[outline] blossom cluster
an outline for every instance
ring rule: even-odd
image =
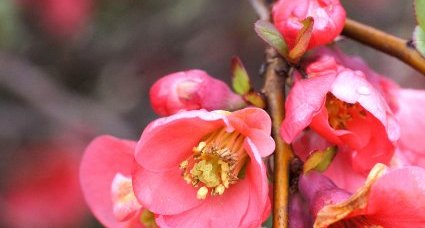
[[[251,107],[231,112],[216,109],[233,109],[234,105],[243,105],[242,97],[232,93],[225,83],[213,78],[203,71],[197,70],[190,70],[169,75],[159,80],[151,89],[152,109],[165,116],[150,123],[145,129],[137,142],[119,139],[111,136],[99,136],[87,148],[81,166],[81,184],[88,203],[96,217],[107,227],[135,226],[150,227],[157,225],[163,227],[202,227],[206,226],[217,227],[227,226],[232,227],[258,227],[269,216],[270,208],[269,191],[265,165],[262,158],[270,155],[274,149],[274,142],[270,135],[271,121],[267,113],[262,109]],[[207,94],[215,93],[217,97],[228,98],[221,100]]]
[[[338,0],[306,0],[300,1],[280,0],[273,7],[274,24],[291,49],[296,46],[305,18],[311,17],[314,22],[307,48],[312,51],[290,75],[293,84],[285,103],[285,115],[279,135],[287,144],[292,144],[295,153],[306,165],[317,154],[332,148],[336,153],[327,158],[328,165],[323,169],[304,169],[296,185],[297,191],[290,196],[289,227],[419,227],[425,225],[425,144],[420,137],[425,128],[425,91],[400,88],[396,83],[372,70],[359,58],[346,55],[335,46],[325,47],[340,34],[345,20],[345,12]],[[80,167],[81,184],[87,202],[96,217],[107,227],[260,227],[270,214],[269,184],[265,159],[273,153],[276,144],[271,136],[271,119],[267,112],[257,107],[250,107],[242,95],[233,93],[227,85],[200,70],[190,70],[170,74],[160,79],[151,87],[150,96],[153,110],[162,117],[151,122],[143,131],[138,141],[120,139],[110,136],[99,136],[87,148]]]

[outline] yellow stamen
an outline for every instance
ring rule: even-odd
[[[347,129],[347,123],[353,119],[353,115],[358,115],[363,118],[366,116],[366,112],[363,107],[361,107],[358,103],[354,104],[347,103],[338,99],[333,94],[328,94],[326,100],[326,108],[328,112],[328,120],[331,127],[337,130],[343,129]]]
[[[183,171],[183,179],[188,183],[196,187],[200,186],[197,193],[197,199],[205,199],[209,191],[212,196],[217,195],[222,195],[225,191],[228,188],[237,181],[239,172],[244,165],[248,161],[248,156],[243,148],[244,136],[237,132],[228,132],[223,128],[213,132],[200,141],[198,145],[193,148],[193,155],[189,158],[181,162],[180,167]]]
[[[204,187],[199,188],[199,190],[197,192],[197,199],[205,199],[208,193],[208,188],[204,186]]]

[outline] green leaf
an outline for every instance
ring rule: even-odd
[[[266,107],[266,103],[264,98],[260,93],[253,91],[250,92],[243,95],[244,100],[250,104],[259,108],[265,109],[264,108]]]
[[[287,57],[288,53],[288,49],[287,45],[279,31],[277,30],[273,24],[267,21],[262,20],[258,20],[255,24],[255,30],[258,35],[267,43],[278,51],[283,57]]]
[[[293,49],[290,50],[288,58],[292,63],[297,63],[307,50],[312,34],[314,22],[314,20],[312,17],[308,17],[302,21],[303,27],[299,32],[296,39],[296,43]]]
[[[252,89],[249,76],[246,70],[241,61],[238,57],[234,57],[233,56],[231,65],[232,71],[232,85],[233,89],[237,94],[242,95],[246,94],[250,91],[252,90]]]
[[[303,169],[303,173],[305,174],[313,170],[315,170],[321,172],[325,171],[331,163],[336,154],[336,147],[332,146],[327,148],[323,151],[318,151],[314,152],[309,156],[304,164]]]
[[[414,3],[416,19],[420,27],[425,31],[425,0],[415,0]]]
[[[416,27],[413,34],[413,40],[416,48],[419,53],[424,57],[425,57],[425,31],[421,27],[417,26]]]

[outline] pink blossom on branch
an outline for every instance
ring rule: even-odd
[[[298,34],[303,27],[302,21],[308,17],[313,17],[314,23],[311,39],[307,49],[309,49],[332,42],[341,32],[345,23],[346,13],[339,0],[279,0],[273,7],[272,11],[274,24],[283,36],[289,47],[291,49],[296,45],[296,41]]]
[[[315,219],[314,223],[314,227],[318,228],[327,227],[398,227],[402,228],[406,227],[421,227],[425,222],[425,214],[423,208],[425,204],[425,170],[418,167],[407,167],[391,170],[381,164],[377,164],[371,171],[364,185],[352,194],[335,186],[330,180],[318,173],[311,173],[304,176],[300,179],[299,187],[302,194],[309,202],[310,211]]]
[[[425,116],[425,91],[423,90],[407,89],[401,88],[392,80],[374,71],[359,57],[347,55],[337,48],[319,48],[315,55],[330,55],[334,57],[337,62],[352,69],[364,72],[367,79],[378,90],[379,90],[393,112],[399,123],[400,129],[400,138],[397,144],[395,161],[400,161],[405,164],[415,165],[420,166],[425,168],[425,144],[421,133],[425,131],[425,119],[422,117]]]
[[[219,109],[224,110],[235,110],[247,106],[241,96],[235,95],[225,83],[210,76],[205,71],[197,70],[189,70],[173,73],[165,76],[158,80],[150,89],[150,99],[153,109],[158,115],[167,116],[183,110],[192,110],[205,109],[210,111]]]
[[[135,156],[138,166],[133,176],[133,183],[136,196],[144,207],[159,215],[157,222],[159,226],[170,227],[258,227],[267,218],[270,208],[266,170],[261,157],[270,155],[274,149],[274,140],[270,137],[271,127],[271,119],[264,110],[256,108],[246,108],[232,113],[220,111],[208,112],[204,110],[187,111],[154,121],[145,129],[137,145]]]
[[[101,136],[93,140],[87,148],[81,163],[80,172],[80,177],[81,185],[84,195],[89,206],[96,218],[104,225],[108,227],[147,227],[154,224],[154,219],[153,214],[146,210],[144,210],[134,195],[131,174],[134,161],[134,151],[136,143],[132,141],[122,140],[109,136]]]
[[[306,72],[310,78],[297,80],[289,94],[285,105],[287,113],[281,128],[281,135],[286,142],[291,143],[302,130],[309,126],[320,135],[333,144],[348,146],[351,152],[350,156],[352,167],[359,172],[367,172],[376,162],[389,163],[394,152],[394,143],[399,137],[399,130],[396,120],[381,93],[371,85],[361,71],[354,71],[336,63],[335,59],[331,56],[323,55],[316,61],[307,66]]]

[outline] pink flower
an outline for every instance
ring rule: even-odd
[[[104,225],[108,227],[147,227],[154,224],[154,219],[153,214],[146,210],[144,210],[136,198],[133,191],[131,172],[134,162],[134,151],[136,143],[132,141],[122,140],[109,136],[100,136],[91,142],[87,148],[81,163],[80,172],[80,179],[83,192],[87,202],[90,208],[98,220]]]
[[[210,76],[206,72],[199,70],[190,70],[188,71],[183,71],[167,75],[158,80],[150,89],[150,98],[153,109],[158,115],[167,116],[178,112],[182,110],[195,110],[199,109],[214,110],[235,110],[246,106],[246,104],[241,97],[233,93],[225,83]]]
[[[296,82],[289,94],[285,105],[286,109],[286,117],[282,124],[281,135],[286,142],[291,143],[302,130],[309,126],[320,135],[333,144],[348,146],[351,152],[350,158],[353,169],[359,172],[367,172],[377,162],[387,163],[391,160],[394,150],[393,142],[399,138],[399,130],[396,120],[381,93],[370,84],[361,71],[354,71],[336,63],[335,59],[331,56],[323,55],[316,61],[307,66],[306,73],[310,75],[308,79],[301,79]]]
[[[346,14],[344,9],[338,0],[279,0],[273,7],[272,11],[274,23],[277,28],[282,34],[290,49],[292,49],[295,45],[296,39],[299,32],[303,26],[301,22],[309,16],[313,17],[314,21],[313,32],[308,49],[309,49],[332,42],[342,31],[345,21]]]
[[[59,37],[70,38],[74,36],[81,31],[91,15],[93,0],[16,0],[23,3],[23,6],[28,10],[34,11],[40,19],[41,25],[50,33]]]
[[[79,158],[74,150],[73,145],[69,145],[65,143],[59,144],[48,141],[42,144],[32,145],[23,148],[21,153],[25,153],[22,161],[14,164],[13,169],[9,171],[7,186],[1,196],[1,206],[2,212],[0,216],[0,223],[7,227],[23,228],[30,227],[40,228],[45,227],[79,227],[84,226],[85,217],[87,210],[80,189],[78,179],[78,168]]]
[[[157,222],[159,226],[170,227],[257,227],[267,218],[270,208],[266,170],[261,158],[269,155],[273,152],[275,144],[270,136],[271,126],[271,120],[265,111],[257,108],[246,108],[232,113],[221,111],[208,112],[203,110],[181,112],[171,116],[154,121],[144,130],[136,148],[135,158],[139,166],[134,173],[133,182],[136,196],[145,208],[159,215]]]
[[[302,195],[309,201],[310,211],[315,218],[314,227],[383,227],[421,227],[425,222],[425,213],[423,209],[425,202],[425,185],[423,181],[425,178],[425,170],[418,167],[406,167],[392,170],[388,170],[385,165],[377,164],[371,171],[364,185],[353,194],[338,188],[327,178],[317,173],[311,173],[301,178],[299,185]]]
[[[425,131],[425,120],[423,117],[425,114],[425,90],[405,89],[401,88],[393,81],[369,68],[367,64],[359,57],[345,55],[343,52],[338,49],[321,48],[317,50],[317,55],[321,55],[325,54],[335,57],[336,61],[341,64],[355,70],[359,70],[365,73],[367,80],[382,94],[395,116],[399,123],[400,129],[400,138],[397,144],[397,152],[395,160],[402,160],[402,163],[420,166],[425,168],[425,144],[421,133]]]

